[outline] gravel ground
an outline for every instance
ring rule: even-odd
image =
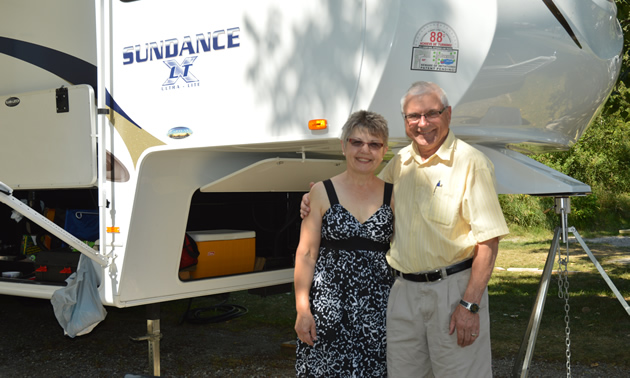
[[[145,336],[147,332],[145,307],[120,309],[107,307],[108,316],[92,333],[72,339],[64,335],[54,316],[49,300],[33,299],[0,295],[0,377],[144,377],[153,375],[153,368],[149,365],[147,341],[134,341],[130,338]],[[294,340],[294,331],[288,327],[255,326],[243,328],[239,320],[212,324],[194,324],[181,321],[188,301],[174,301],[162,305],[160,325],[163,336],[160,347],[161,377],[294,377],[294,348],[286,342]],[[571,364],[572,377],[630,377],[628,368],[606,364],[587,366]],[[534,359],[529,372],[529,377],[558,377],[567,376],[565,363],[551,363]],[[513,358],[493,360],[494,377],[511,377]],[[630,236],[584,240],[588,243],[602,242],[615,245],[630,246]],[[251,313],[245,316],[257,316]]]
[[[590,238],[584,239],[585,244],[588,246],[589,243],[598,243],[609,244],[615,246],[630,247],[630,236],[624,236],[618,235],[620,236],[614,236],[595,238]],[[570,236],[571,243],[576,239]]]

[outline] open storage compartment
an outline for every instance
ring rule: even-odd
[[[76,270],[80,252],[74,251],[53,235],[25,217],[20,217],[6,205],[0,203],[0,272],[19,272],[18,277],[0,277],[11,281],[29,282],[50,285],[65,285],[65,279]],[[14,191],[13,195],[27,203],[34,209],[47,217],[56,224],[81,240],[93,243],[98,237],[98,228],[97,189],[78,189],[72,190],[52,189],[50,190],[26,190]]]
[[[197,242],[200,254],[196,268],[190,271],[190,279],[196,279],[216,277],[233,274],[245,274],[251,272],[293,268],[295,251],[298,245],[301,220],[299,214],[299,209],[302,193],[273,192],[257,193],[205,193],[198,191],[192,197],[186,232]]]

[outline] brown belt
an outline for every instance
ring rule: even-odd
[[[465,270],[471,268],[472,266],[473,259],[471,258],[455,264],[454,264],[443,269],[436,269],[424,272],[416,273],[403,273],[393,268],[394,276],[397,277],[401,277],[407,280],[418,282],[431,282],[438,281],[444,279],[448,276]],[[445,271],[446,275],[443,275],[443,271]]]

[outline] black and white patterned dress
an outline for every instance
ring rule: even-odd
[[[363,225],[339,203],[331,180],[325,180],[325,185],[331,205],[322,218],[321,244],[314,271],[314,276],[309,298],[311,311],[315,319],[317,338],[312,347],[298,339],[296,369],[297,377],[383,377],[387,375],[386,364],[386,330],[385,325],[387,302],[393,280],[385,257],[393,230],[393,213],[389,204],[393,186],[386,183],[383,204]]]

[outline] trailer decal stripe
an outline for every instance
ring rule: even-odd
[[[132,160],[135,168],[142,153],[149,148],[166,144],[143,129],[134,124],[125,116],[120,114],[113,109],[110,108],[110,112],[107,117],[111,123],[115,128],[123,140],[126,146]]]
[[[134,125],[139,128],[141,128],[137,123],[133,121],[117,103],[113,98],[107,89],[106,94],[106,105],[111,108],[115,112],[127,119],[128,121]]]
[[[108,118],[111,123],[116,129],[125,143],[130,154],[135,168],[141,154],[148,148],[166,144],[142,128],[128,116],[116,102],[111,95],[106,89],[106,104],[110,110]]]
[[[97,68],[96,66],[74,56],[43,46],[19,40],[4,37],[0,37],[0,53],[7,55],[34,65],[54,74],[74,85],[81,84],[89,84],[98,94],[97,85]]]

